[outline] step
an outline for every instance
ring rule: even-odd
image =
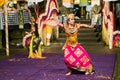
[[[79,33],[94,33],[95,32],[95,28],[91,28],[81,27],[78,32]],[[65,33],[65,32],[63,28],[59,28],[59,33]]]
[[[92,42],[97,42],[99,38],[91,38],[86,37],[82,38],[78,38],[78,41],[81,42],[89,42],[87,43]],[[57,39],[58,44],[60,42],[65,42],[66,40],[66,38],[61,38]],[[54,42],[56,41],[51,41]]]
[[[86,33],[84,32],[90,33],[94,33],[95,32],[95,28],[87,28],[84,27],[80,28],[78,33]]]
[[[102,42],[88,42],[90,43],[83,42],[79,42],[79,44],[81,44],[83,46],[94,46],[98,45],[96,46],[100,45],[104,45],[104,43]]]
[[[103,49],[105,45],[102,43],[94,43],[84,44],[86,43],[82,44],[84,43],[79,43],[80,45],[87,49],[97,49],[95,50],[99,49]],[[55,42],[57,43],[51,43],[51,45],[49,46],[45,46],[44,49],[52,49],[50,50],[54,49],[58,49],[57,50],[62,49],[62,47],[63,47],[65,43],[59,43]]]
[[[111,51],[109,48],[102,44],[103,45],[98,44],[100,45],[80,45],[89,53],[112,53],[112,49]],[[44,47],[43,49],[43,53],[63,53],[62,46],[63,48],[64,43],[51,43],[51,45],[47,47]]]
[[[80,32],[82,33],[78,33],[78,37],[82,38],[86,37],[85,36],[90,38],[98,36],[97,35],[97,33],[84,33]],[[59,38],[65,38],[66,36],[66,34],[64,33],[60,33],[59,36]]]
[[[75,19],[75,22],[78,23],[90,24],[91,22],[91,20],[89,19]]]

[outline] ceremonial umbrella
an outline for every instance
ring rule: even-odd
[[[4,3],[4,0],[0,0],[0,5],[1,7]]]

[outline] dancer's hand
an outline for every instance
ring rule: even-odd
[[[94,25],[89,25],[89,28],[94,28]]]
[[[57,24],[57,25],[61,27],[63,27],[63,26],[62,22],[61,24],[59,20]]]
[[[26,35],[30,33],[29,32],[25,32]]]

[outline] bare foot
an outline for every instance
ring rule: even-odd
[[[40,59],[46,59],[48,57],[37,57]]]
[[[91,75],[95,73],[93,72],[90,73]]]
[[[73,73],[70,72],[66,73],[66,76],[68,76],[72,74]]]
[[[93,72],[86,72],[85,75],[90,75],[94,74],[94,70]]]
[[[89,75],[90,73],[89,72],[85,72],[85,75]]]
[[[48,57],[39,56],[36,54],[34,54],[34,58],[39,59],[46,59]]]

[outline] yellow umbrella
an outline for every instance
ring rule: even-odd
[[[0,5],[1,7],[4,3],[4,0],[0,0]]]

